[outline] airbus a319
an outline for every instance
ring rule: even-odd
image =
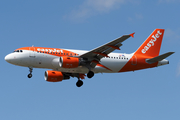
[[[151,68],[163,65],[169,64],[169,60],[164,59],[175,52],[168,52],[164,54],[159,55],[161,45],[164,33],[164,29],[155,29],[152,33],[136,51],[130,54],[118,53],[111,53],[115,50],[119,50],[122,45],[123,41],[129,38],[134,36],[134,33],[127,35],[123,35],[123,36],[101,46],[96,48],[89,51],[80,50],[66,49],[55,48],[35,47],[34,46],[30,47],[24,47],[16,49],[13,53],[8,54],[5,58],[7,62],[12,64],[29,68],[30,73],[28,74],[28,78],[32,77],[33,68],[39,68],[52,69],[45,71],[45,80],[51,82],[58,82],[64,80],[70,79],[70,77],[75,77],[78,79],[76,83],[77,87],[82,87],[83,83],[82,79],[85,79],[85,77],[92,78],[95,73],[118,73],[123,72],[134,71],[142,69]]]

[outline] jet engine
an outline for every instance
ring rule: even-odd
[[[63,73],[59,71],[45,71],[45,80],[49,82],[59,82],[66,79],[70,79],[70,77],[66,75],[63,75]]]
[[[79,66],[80,65],[80,61],[79,58],[73,57],[59,57],[61,58],[57,58],[53,59],[52,64],[53,66],[59,68],[59,67],[66,68],[75,68]]]
[[[60,57],[60,65],[59,63],[60,67],[67,68],[75,68],[79,66],[80,62],[79,63],[79,58],[71,57]]]

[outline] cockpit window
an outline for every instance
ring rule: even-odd
[[[16,50],[13,52],[23,52],[23,50]]]

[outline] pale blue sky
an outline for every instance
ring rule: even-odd
[[[58,120],[71,120],[75,119],[82,120],[108,120],[112,119],[117,120],[179,120],[180,118],[180,58],[179,54],[180,38],[179,12],[180,0],[153,0],[149,1],[137,0],[82,0],[70,1],[48,0],[6,0],[0,2],[0,18],[1,62],[0,107],[0,119],[3,120]],[[44,73],[47,69],[34,69],[32,78],[28,80],[27,75],[29,72],[28,68],[20,67],[9,64],[4,59],[5,55],[11,53],[14,49],[29,46],[33,46],[62,48],[90,50],[119,37],[125,34],[129,34],[135,32],[135,37],[129,39],[124,42],[121,51],[114,52],[130,53],[134,52],[150,34],[155,28],[161,28],[165,29],[165,33],[160,53],[161,54],[172,51],[176,53],[169,57],[170,64],[160,67],[133,72],[110,74],[97,74],[91,79],[85,78],[84,84],[80,89],[75,86],[77,79],[75,78],[57,83],[49,83],[44,80]]]

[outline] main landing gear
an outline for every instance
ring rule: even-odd
[[[93,71],[89,71],[87,74],[88,79],[89,78],[92,78],[94,76],[94,72]]]
[[[81,78],[79,74],[77,75],[79,76],[75,76],[78,78],[78,82],[77,80],[76,85],[77,87],[81,87],[83,85],[83,81],[79,79],[82,78],[80,79],[84,79],[84,77]],[[94,76],[94,72],[93,71],[89,71],[87,74],[88,79],[89,78],[92,78]]]
[[[33,68],[29,67],[29,72],[30,72],[27,77],[30,78],[32,77],[32,72]]]
[[[83,85],[83,81],[79,79],[78,80],[76,84],[77,87],[81,87]]]
[[[76,85],[78,87],[80,87],[84,84],[83,83],[82,79],[85,79],[85,74],[77,74],[74,76],[78,78],[78,82],[77,80]]]

